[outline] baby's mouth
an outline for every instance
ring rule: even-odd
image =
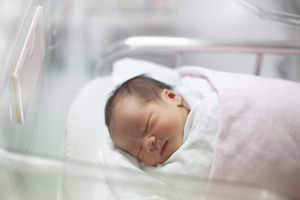
[[[167,140],[164,144],[160,153],[162,157],[164,155],[168,148],[168,142]]]

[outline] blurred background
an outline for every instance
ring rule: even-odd
[[[0,0],[0,145],[1,149],[32,155],[62,159],[64,154],[65,143],[64,136],[67,125],[66,121],[72,101],[76,95],[85,84],[94,77],[94,68],[101,55],[110,46],[126,38],[134,36],[167,36],[190,37],[206,41],[242,41],[248,43],[255,41],[274,41],[296,43],[300,43],[300,0],[294,0],[170,0],[83,0]],[[12,84],[10,79],[16,58],[21,48],[34,12],[39,4],[43,8],[42,18],[45,52],[32,98],[27,113],[25,123],[21,125],[15,121],[10,96]],[[254,56],[245,55],[218,55],[218,59],[210,55],[185,55],[184,64],[195,64],[214,69],[237,71],[248,73],[253,71]],[[265,57],[263,61],[264,67],[261,73],[263,76],[284,78],[295,81],[300,81],[299,56],[279,56],[271,55]],[[7,176],[0,171],[0,193],[13,190],[7,183]],[[19,183],[26,180],[23,176],[18,176]],[[0,164],[0,169],[4,167]],[[0,199],[9,199],[14,197]],[[275,11],[276,15],[272,15]]]

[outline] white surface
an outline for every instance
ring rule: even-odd
[[[172,69],[162,65],[157,64],[152,62],[146,61],[130,58],[125,58],[116,62],[113,67],[113,73],[112,73],[115,84],[119,84],[130,78],[140,74],[144,74],[163,82],[168,84],[172,86],[175,86],[180,80],[180,76]]]

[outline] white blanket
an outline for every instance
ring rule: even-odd
[[[186,106],[191,109],[184,130],[184,144],[164,163],[155,167],[146,165],[143,163],[139,163],[136,159],[117,148],[111,142],[103,149],[99,151],[100,161],[105,170],[106,175],[110,188],[116,199],[149,199],[153,198],[158,199],[199,199],[199,196],[204,192],[206,187],[201,180],[208,177],[213,156],[213,147],[214,143],[213,139],[215,135],[217,126],[218,106],[218,98],[217,93],[213,91],[207,81],[196,78],[185,78],[177,88],[177,92],[183,96]],[[204,87],[196,88],[193,86],[201,84]]]

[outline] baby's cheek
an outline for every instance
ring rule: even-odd
[[[163,133],[164,134],[170,135],[170,134],[174,133],[174,132],[176,129],[175,123],[176,123],[175,121],[173,125],[173,123],[164,124],[164,126],[162,126],[161,130]]]

